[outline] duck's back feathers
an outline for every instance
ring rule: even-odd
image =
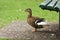
[[[32,26],[33,27],[38,28],[42,28],[42,25],[37,25],[37,23],[44,21],[44,18],[32,17],[28,18],[27,19],[28,24]]]

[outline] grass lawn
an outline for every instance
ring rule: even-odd
[[[0,38],[0,40],[11,40],[13,39],[5,38]]]
[[[56,11],[43,10],[40,8],[39,9],[39,5],[42,1],[43,3],[43,0],[0,0],[0,28],[1,28],[9,23],[13,20],[17,19],[18,16],[19,20],[26,20],[27,15],[26,12],[22,12],[25,10],[23,9],[30,8],[33,10],[33,16],[43,17],[44,18],[49,21],[53,21],[51,22],[55,21],[59,21],[59,13],[55,12]]]
[[[59,13],[55,12],[56,11],[43,10],[40,8],[39,9],[39,5],[42,1],[43,3],[43,0],[0,0],[0,28],[1,28],[9,23],[13,20],[17,19],[18,16],[19,20],[26,20],[27,15],[26,12],[22,12],[25,10],[23,9],[30,8],[33,10],[33,16],[43,17],[44,18],[49,21],[53,21],[51,22],[55,21],[59,21]]]
[[[27,40],[22,38],[17,39],[9,38],[0,38],[0,40]]]

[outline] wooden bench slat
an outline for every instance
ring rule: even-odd
[[[58,1],[55,7],[54,7],[56,11],[60,11],[60,1]]]
[[[47,8],[45,7],[53,0],[46,0],[40,4],[40,7],[43,9]]]
[[[52,2],[47,5],[47,9],[52,10],[53,10],[55,5],[57,2],[57,0],[52,0]]]

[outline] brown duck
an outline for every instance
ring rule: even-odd
[[[47,22],[46,23],[44,18],[41,18],[32,16],[32,10],[29,8],[28,8],[24,10],[26,11],[24,12],[28,12],[28,15],[27,20],[28,24],[35,28],[35,30],[31,30],[34,32],[37,31],[38,28],[43,28],[44,25],[48,25]]]

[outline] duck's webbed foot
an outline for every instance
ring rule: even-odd
[[[36,32],[38,30],[36,28],[32,30],[32,32]]]

